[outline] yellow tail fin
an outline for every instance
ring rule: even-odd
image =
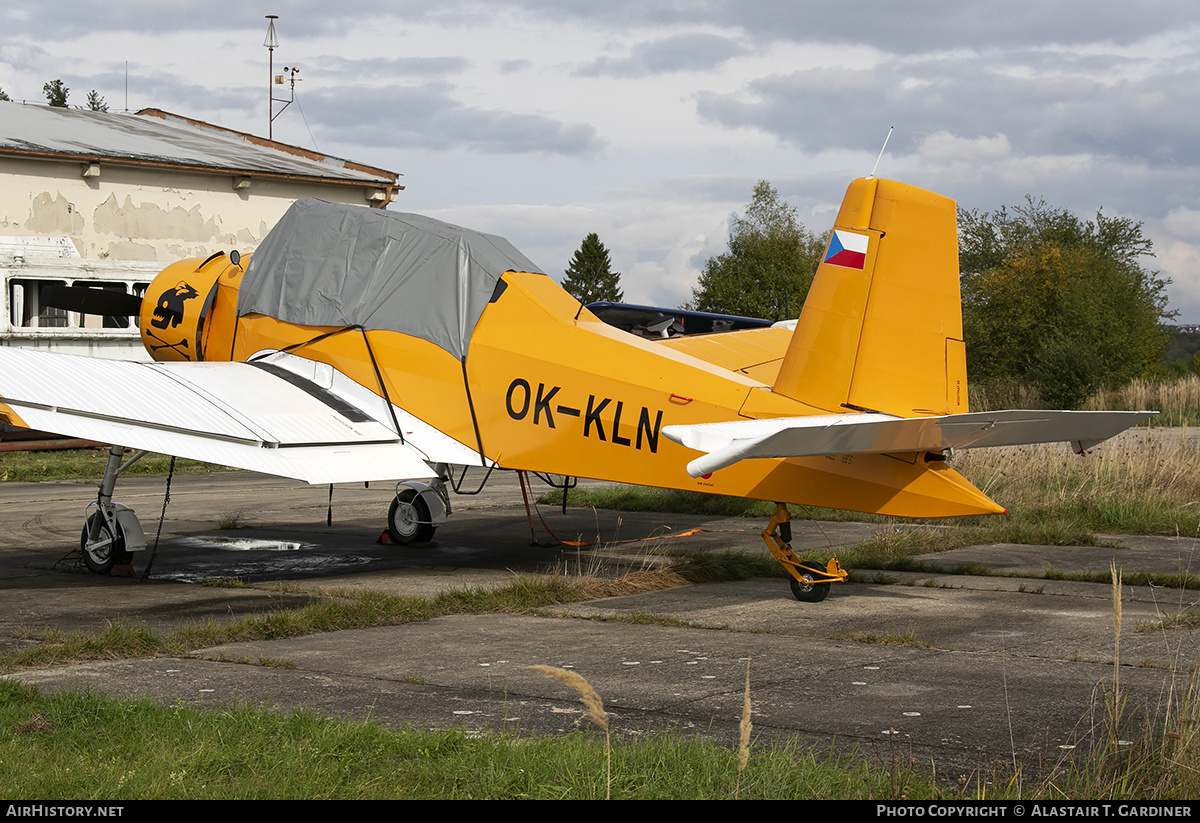
[[[849,409],[867,409],[904,417],[967,412],[968,406],[957,252],[956,203],[946,197],[893,181],[865,178],[850,183],[823,261],[820,265],[773,388],[775,392],[833,412]]]

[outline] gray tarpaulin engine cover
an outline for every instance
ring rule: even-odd
[[[542,272],[505,239],[438,221],[425,216],[334,204],[316,198],[296,201],[264,239],[249,264],[238,295],[238,316],[259,313],[292,323],[316,326],[360,326],[369,330],[392,330],[427,340],[464,359],[473,328],[491,298],[500,276],[507,271]]]

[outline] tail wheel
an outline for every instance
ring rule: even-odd
[[[802,563],[798,570],[804,580],[804,583],[789,575],[791,590],[796,599],[803,602],[822,602],[830,592],[831,582],[813,582],[815,578],[814,574],[824,577],[826,573],[824,568],[812,563]]]
[[[125,548],[125,538],[118,525],[115,538],[108,524],[102,518],[96,542],[89,549],[88,540],[94,519],[101,516],[95,512],[89,518],[81,534],[81,551],[85,565],[92,572],[98,574],[108,574],[115,565],[124,565],[131,562],[132,556]]]
[[[388,520],[388,531],[393,542],[402,545],[431,541],[437,528],[430,522],[431,517],[428,505],[414,489],[404,489],[394,498],[389,509]]]

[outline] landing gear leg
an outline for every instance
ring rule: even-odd
[[[831,558],[826,566],[822,567],[819,563],[803,560],[796,555],[790,545],[791,538],[790,515],[785,504],[777,503],[776,512],[761,535],[768,548],[789,574],[792,593],[797,600],[808,602],[819,602],[825,599],[833,582],[846,582],[849,574],[843,570],[836,558]]]
[[[110,448],[108,460],[99,488],[96,501],[88,504],[86,511],[86,523],[81,534],[81,551],[85,565],[91,571],[97,574],[108,574],[116,566],[130,564],[132,557],[131,552],[145,549],[145,540],[141,525],[132,509],[111,500],[119,472],[146,453],[139,452],[122,466],[123,447],[115,445]]]

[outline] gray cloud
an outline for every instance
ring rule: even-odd
[[[62,80],[69,90],[68,102],[69,106],[85,106],[89,90],[95,90],[103,97],[112,113],[124,109],[126,82],[128,78],[130,109],[158,108],[187,116],[200,118],[211,117],[213,112],[240,112],[251,117],[265,106],[265,88],[254,86],[208,86],[200,84],[202,79],[161,72],[154,67],[130,63],[128,77],[123,70],[108,70],[84,75],[71,71],[59,72],[39,78],[31,84],[5,89],[12,97],[38,103],[46,102],[41,88],[43,82],[57,78]]]
[[[928,135],[943,131],[963,137],[1005,135],[1016,154],[1100,154],[1140,158],[1158,163],[1200,165],[1200,144],[1193,140],[1200,111],[1200,72],[1188,69],[1129,80],[1113,79],[1115,73],[1076,71],[1078,63],[1045,64],[1039,72],[1012,72],[1013,63],[978,57],[935,58],[915,63],[892,59],[870,70],[822,68],[760,78],[749,83],[744,92],[733,94],[702,92],[695,97],[700,118],[731,128],[753,127],[812,152],[842,148],[867,150],[879,145],[889,125],[898,127],[892,148],[902,152],[915,152]]]
[[[35,39],[67,38],[97,33],[135,31],[146,33],[219,32],[256,31],[258,46],[266,34],[267,24],[264,12],[245,3],[228,0],[177,0],[168,4],[150,0],[122,0],[110,3],[76,2],[66,1],[55,3],[10,4],[0,15],[3,29],[10,35],[17,34]],[[423,0],[389,0],[366,7],[346,7],[318,0],[289,0],[285,7],[278,8],[277,35],[283,47],[293,38],[338,35],[357,27],[367,19],[396,26],[432,18],[455,17],[455,6],[461,8],[462,3],[430,3]]]
[[[531,61],[524,59],[515,59],[501,62],[498,67],[499,72],[506,75],[516,73],[531,68],[533,64]]]
[[[613,214],[628,215],[652,200],[685,203],[694,210],[670,217],[648,207],[669,239],[711,234],[729,211],[742,209],[758,176],[770,179],[816,231],[825,228],[849,176],[868,172],[889,125],[898,127],[878,172],[953,196],[967,207],[989,210],[1022,201],[1026,192],[1087,217],[1098,208],[1159,224],[1174,209],[1174,226],[1200,212],[1200,122],[1200,7],[1191,0],[1110,0],[912,1],[862,0],[857,4],[654,0],[381,0],[352,10],[316,0],[293,0],[280,11],[278,61],[301,62],[303,112],[295,105],[275,127],[300,143],[309,124],[323,149],[407,173],[412,190],[445,206],[483,202],[526,234],[536,222],[540,246],[566,257],[579,241],[578,204],[594,198]],[[114,105],[123,99],[124,60],[130,58],[130,105],[152,105],[236,128],[266,131],[258,65],[243,78],[205,80],[212,53],[263,64],[264,9],[222,0],[165,4],[133,0],[101,5],[64,0],[54,4],[11,3],[0,9],[0,83],[9,93],[40,100],[41,82],[61,75],[77,104],[95,87]],[[628,84],[607,82],[687,70],[720,72],[690,92],[701,124],[680,121],[678,150],[641,138],[617,112],[612,133],[636,135],[596,163],[604,142],[580,114],[564,114],[563,101],[532,97],[533,93],[629,95]],[[561,70],[551,49],[468,51],[460,46],[469,36],[537,32],[566,41],[615,43],[609,51],[574,55],[587,89],[530,83],[530,114],[461,103],[447,79],[469,73],[473,99],[485,99],[494,81],[542,80]],[[155,66],[128,46],[137,38],[165,33],[187,36],[187,68]],[[418,52],[372,45],[383,57],[358,61],[356,31],[404,35],[419,25],[429,39]],[[686,260],[700,248],[718,250],[720,237],[673,242],[654,287],[687,282]],[[1200,316],[1200,242],[1160,259],[1180,282],[1195,280],[1189,320]],[[798,58],[795,67],[753,78],[743,72],[758,61],[730,59],[749,50]],[[662,256],[652,230],[640,228],[632,237],[651,261]],[[535,221],[514,202],[542,203]],[[322,37],[343,37],[344,48],[314,42]]]
[[[575,72],[576,76],[634,78],[686,70],[709,70],[717,68],[730,58],[743,54],[748,50],[729,37],[706,33],[687,33],[670,36],[659,40],[636,43],[631,49],[628,57],[616,58],[601,56]]]
[[[310,109],[320,106],[323,116],[322,137],[357,145],[384,145],[449,150],[463,148],[490,154],[519,154],[535,152],[568,155],[588,155],[598,151],[605,145],[592,126],[584,123],[566,123],[543,116],[465,106],[451,98],[447,84],[431,84],[422,87],[395,86],[365,89],[357,99],[350,99],[342,92],[324,92],[304,98]]]
[[[1183,0],[1151,0],[1139,4],[1107,3],[1101,11],[1094,0],[1062,0],[1052,3],[1030,0],[1001,3],[979,0],[949,4],[936,0],[921,0],[900,4],[879,0],[856,5],[852,16],[840,3],[808,4],[802,7],[785,0],[763,3],[739,4],[722,10],[737,15],[747,31],[765,39],[841,41],[868,44],[889,52],[905,54],[960,47],[991,48],[1038,43],[1076,44],[1103,41],[1125,45],[1162,30],[1169,22],[1196,19],[1195,5]]]
[[[436,77],[460,73],[468,68],[470,64],[467,58],[459,56],[352,59],[338,56],[325,55],[313,58],[309,61],[325,75],[373,79],[378,79],[401,76]]]
[[[942,0],[912,0],[902,4],[884,0],[863,0],[850,8],[838,3],[797,3],[793,0],[756,0],[753,4],[736,0],[704,0],[685,4],[666,0],[611,0],[600,5],[589,0],[509,0],[513,4],[549,19],[581,20],[592,26],[607,26],[618,30],[640,25],[694,26],[702,23],[742,30],[758,41],[832,42],[866,44],[888,52],[906,54],[961,47],[986,48],[1039,43],[1077,44],[1103,41],[1125,46],[1149,35],[1195,22],[1200,12],[1191,0],[1145,0],[1139,4],[1105,2],[1100,9],[1094,0],[1012,0],[1003,4],[988,0],[967,0],[949,5]]]
[[[1200,13],[1192,0],[1143,0],[1137,4],[1111,2],[1098,9],[1095,0],[1011,0],[1005,4],[987,0],[964,0],[950,5],[940,0],[914,0],[900,5],[890,0],[866,0],[855,5],[852,13],[838,3],[797,3],[792,0],[701,0],[684,4],[671,0],[508,0],[483,4],[475,0],[384,0],[351,9],[318,0],[292,0],[280,11],[279,36],[284,47],[294,38],[338,35],[362,25],[400,29],[412,23],[434,21],[447,28],[472,26],[515,13],[621,32],[637,26],[696,27],[699,23],[742,31],[760,43],[773,41],[860,43],[901,55],[954,47],[985,48],[1034,43],[1074,44],[1100,42],[1126,45],[1157,32],[1195,23]],[[50,4],[14,3],[0,13],[0,29],[32,39],[67,38],[98,32],[221,32],[254,31],[259,44],[267,27],[261,10],[230,0],[181,0],[169,4],[140,0],[101,4],[67,1]]]

